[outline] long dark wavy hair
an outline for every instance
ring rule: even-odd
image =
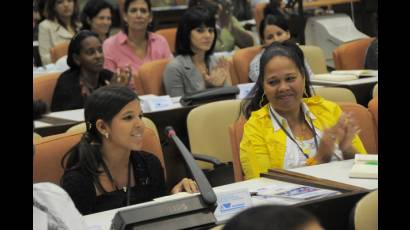
[[[66,24],[60,17],[57,13],[55,9],[58,0],[48,0],[45,7],[46,7],[45,12],[47,19],[51,20],[52,21],[56,19],[59,24],[65,28],[68,29]],[[74,30],[74,31],[78,31],[77,22],[78,24],[79,16],[79,7],[78,2],[77,0],[73,0],[74,2],[74,8],[73,13],[71,17],[71,24]]]
[[[265,96],[263,87],[265,71],[265,67],[268,62],[273,58],[279,56],[286,57],[293,61],[300,72],[304,78],[305,82],[305,90],[307,95],[304,95],[304,97],[312,97],[311,87],[311,83],[307,71],[305,67],[304,56],[303,52],[295,42],[288,40],[283,42],[274,42],[269,46],[266,49],[262,55],[260,61],[260,69],[259,76],[254,86],[247,96],[243,101],[241,106],[241,110],[247,119],[249,118],[252,112],[257,110],[268,103],[267,97]]]
[[[138,95],[128,87],[116,85],[110,85],[101,87],[91,93],[87,98],[84,108],[84,116],[86,124],[86,132],[81,139],[79,143],[72,148],[69,152],[65,154],[61,162],[61,164],[65,171],[75,170],[79,169],[86,175],[92,175],[94,182],[98,185],[100,185],[98,177],[103,171],[98,170],[103,163],[103,159],[100,150],[102,143],[102,134],[96,129],[96,121],[100,119],[109,124],[111,124],[113,118],[117,114],[129,103],[134,100],[139,100]],[[64,184],[62,180],[60,184]]]

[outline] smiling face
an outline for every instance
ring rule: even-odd
[[[103,141],[108,141],[112,144],[127,151],[137,151],[141,150],[143,141],[144,126],[144,122],[142,120],[142,113],[139,100],[135,99],[122,108],[120,112],[114,116],[112,120],[110,125],[107,125],[105,132],[109,132],[109,136],[108,140],[103,137]]]
[[[124,17],[125,22],[127,22],[128,26],[129,29],[140,30],[146,30],[148,25],[152,20],[152,16],[149,10],[148,5],[144,0],[136,0],[131,3],[130,4],[125,16]]]
[[[289,31],[286,31],[275,25],[266,25],[265,29],[264,30],[264,34],[263,43],[266,45],[270,45],[273,41],[282,42],[289,39],[290,38],[290,34]]]
[[[57,0],[54,7],[55,11],[60,18],[69,18],[73,15],[74,9],[74,0]]]
[[[91,31],[92,31],[100,35],[105,36],[109,31],[110,27],[112,23],[112,17],[111,12],[109,8],[105,8],[107,9],[102,9],[95,17],[90,20],[90,25]]]
[[[213,43],[215,36],[215,32],[213,28],[205,26],[201,26],[193,29],[190,34],[191,50],[195,53],[208,51],[211,47]]]
[[[264,72],[263,86],[264,92],[269,102],[278,113],[282,115],[283,114],[292,111],[296,111],[299,109],[301,102],[305,85],[304,81],[304,77],[299,70],[296,65],[292,60],[287,57],[283,56],[274,56],[265,66]]]
[[[77,65],[91,72],[99,72],[101,71],[103,67],[104,59],[102,47],[100,40],[96,37],[94,36],[90,36],[81,41],[81,49],[79,53],[80,54],[74,54],[73,57]]]

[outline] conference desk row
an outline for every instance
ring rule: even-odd
[[[338,195],[306,201],[291,201],[280,198],[264,198],[251,196],[251,206],[269,204],[294,205],[310,211],[317,216],[325,229],[330,229],[335,230],[348,229],[350,213],[357,201],[370,191],[378,188],[378,179],[355,179],[349,178],[348,174],[353,165],[353,160],[346,160],[344,161],[336,161],[324,164],[293,169],[290,171],[297,172],[316,177],[359,187],[364,189],[363,190],[348,192],[344,192]],[[120,210],[143,208],[152,205],[171,200],[176,200],[196,195],[194,194],[180,193],[157,199],[153,201],[121,208],[88,215],[84,216],[86,224],[92,229],[106,230],[110,229],[112,219],[116,213]],[[222,196],[226,196],[227,193],[233,193],[244,190],[248,191],[275,185],[279,186],[289,184],[288,182],[261,177],[260,178],[214,187],[219,203]],[[235,213],[231,213],[227,216],[222,215],[216,216],[217,224],[222,224],[229,220]],[[221,208],[219,204],[215,212]]]

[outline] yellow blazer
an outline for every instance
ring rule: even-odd
[[[259,177],[261,172],[266,172],[270,168],[283,168],[284,159],[286,148],[286,134],[282,129],[274,130],[270,117],[268,104],[258,110],[253,112],[244,126],[244,131],[242,140],[240,144],[240,159],[245,178],[248,179]],[[308,107],[310,111],[317,119],[312,120],[314,127],[322,131],[327,127],[331,127],[337,123],[342,112],[340,106],[333,102],[324,99],[318,96],[315,96],[310,98],[304,98],[303,101]],[[358,153],[367,153],[358,135],[356,135],[351,143]]]

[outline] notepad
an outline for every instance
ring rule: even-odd
[[[361,70],[336,70],[331,72],[332,75],[355,75],[357,78],[370,77],[378,76],[378,72],[377,70],[363,69]]]
[[[312,80],[318,80],[327,81],[340,82],[353,80],[357,80],[359,78],[355,75],[351,74],[315,74],[312,76]]]
[[[322,74],[315,74],[312,76],[312,80],[332,81],[337,82],[341,82],[345,81],[356,80],[360,78],[369,77],[373,77],[378,76],[378,71],[376,70],[339,70],[335,71],[330,72],[332,73]]]
[[[356,154],[355,157],[355,163],[349,173],[349,177],[354,178],[378,179],[378,155],[376,154]]]

